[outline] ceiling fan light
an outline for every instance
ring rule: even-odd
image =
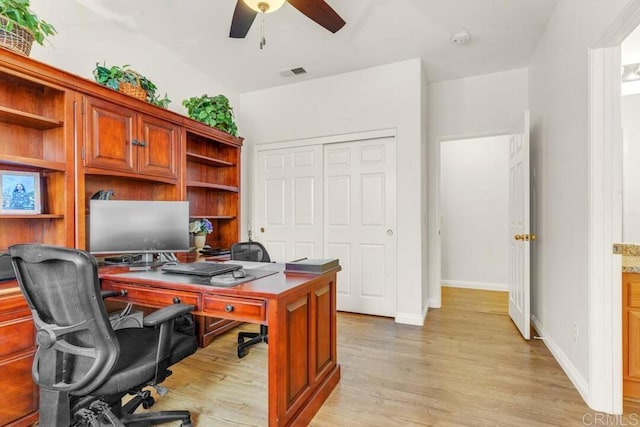
[[[257,12],[264,13],[271,13],[277,10],[282,7],[286,0],[243,0],[246,5]]]

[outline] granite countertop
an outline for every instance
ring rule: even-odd
[[[616,254],[622,255],[622,273],[640,273],[640,244],[615,243],[613,246],[613,253]]]

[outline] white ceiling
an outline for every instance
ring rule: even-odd
[[[287,3],[281,9],[264,17],[267,44],[263,50],[259,49],[259,16],[245,39],[231,39],[227,36],[236,0],[74,0],[109,20],[137,34],[149,38],[173,51],[186,62],[229,86],[240,93],[399,61],[418,57],[422,59],[430,82],[483,74],[527,66],[533,52],[558,0],[326,0],[347,23],[338,33],[332,34],[310,20]],[[473,35],[470,45],[458,46],[450,42],[451,36],[459,30],[467,30]],[[282,77],[279,71],[302,66],[309,72],[306,76]]]

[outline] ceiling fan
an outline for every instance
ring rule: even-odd
[[[323,0],[237,0],[236,6],[232,20],[230,31],[230,38],[244,38],[247,34],[258,12],[265,13],[270,13],[280,8],[286,1],[302,13],[315,22],[333,33],[337,32],[345,25],[345,21]]]

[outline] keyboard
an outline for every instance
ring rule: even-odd
[[[202,262],[192,262],[194,263],[172,264],[166,264],[161,267],[162,271],[169,273],[186,274],[200,276],[210,277],[231,272],[242,268],[243,265],[222,263]]]

